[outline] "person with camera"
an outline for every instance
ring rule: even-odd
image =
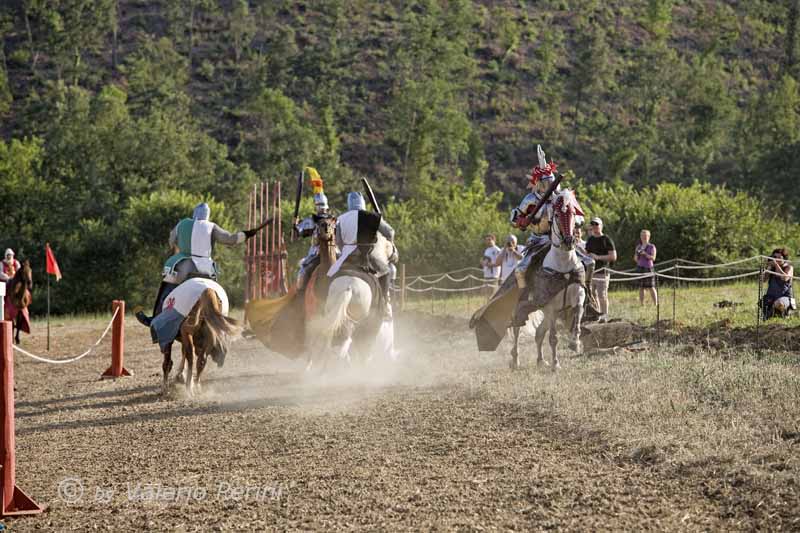
[[[793,266],[788,262],[789,254],[786,248],[776,248],[771,254],[765,271],[763,275],[767,284],[767,291],[761,301],[762,314],[766,320],[776,315],[783,317],[787,316],[789,310],[796,309],[792,286],[793,274]]]
[[[523,247],[518,245],[516,236],[512,234],[507,237],[504,248],[497,257],[495,261],[495,266],[500,266],[501,270],[501,276],[500,274],[501,283],[505,281],[508,276],[513,273],[518,263],[523,257]]]
[[[658,296],[655,283],[654,266],[656,255],[656,246],[650,242],[651,232],[642,228],[639,241],[635,249],[634,260],[637,263],[636,272],[640,274],[653,274],[640,280],[639,298],[640,305],[644,306],[645,292],[649,293],[654,305],[657,305]]]
[[[484,287],[484,291],[487,296],[491,296],[497,288],[501,271],[500,267],[495,265],[497,260],[502,251],[496,244],[496,238],[494,234],[487,234],[485,237],[485,242],[487,246],[481,260],[481,265],[483,269]]]

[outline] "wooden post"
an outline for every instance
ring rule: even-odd
[[[676,328],[676,310],[677,290],[677,286],[680,280],[676,279],[673,282],[673,292],[672,327],[674,331]],[[675,277],[680,279],[680,264],[676,262],[675,269]]]
[[[3,320],[0,324],[0,375],[0,395],[2,395],[2,406],[0,406],[0,424],[3,433],[0,439],[0,459],[2,463],[2,484],[0,488],[2,492],[2,507],[0,515],[5,516],[31,515],[41,513],[43,509],[20,489],[16,486],[15,469],[15,416],[14,393],[14,370],[12,340],[12,322]]]
[[[656,294],[656,342],[659,347],[661,343],[661,338],[660,331],[661,333],[660,316],[660,304],[661,300],[658,296],[658,279],[654,269],[653,276],[653,283]]]
[[[407,290],[406,281],[406,269],[404,263],[400,265],[401,288],[400,303],[400,310],[404,312],[406,305],[406,288]]]
[[[763,259],[759,259],[758,289],[757,310],[756,317],[756,329],[755,333],[756,341],[756,352],[760,357],[760,329],[763,305],[762,304],[762,300],[764,296],[763,291],[763,280],[765,268]]]
[[[125,302],[120,300],[116,300],[112,302],[112,312],[117,312],[112,325],[112,365],[102,374],[101,379],[131,376],[130,372],[124,368],[124,324]]]

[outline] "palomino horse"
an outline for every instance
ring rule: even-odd
[[[7,282],[6,293],[4,305],[4,309],[5,319],[11,321],[15,330],[15,343],[20,345],[20,331],[24,331],[30,335],[30,326],[28,308],[32,301],[31,291],[33,286],[32,277],[32,271],[29,260],[25,260],[22,264],[21,268],[16,271],[12,279]]]
[[[351,349],[364,361],[370,359],[374,349],[378,348],[389,351],[384,355],[392,358],[392,328],[385,325],[382,311],[373,305],[376,296],[372,292],[378,287],[377,282],[372,286],[359,274],[347,275],[347,271],[343,269],[329,284],[323,313],[310,321],[308,334],[312,347],[309,351],[308,370],[312,368],[316,356],[322,356],[324,369],[332,353],[336,353],[338,359],[351,362]],[[377,240],[372,253],[387,262],[393,251],[391,242],[384,238],[381,234],[377,234]]]
[[[185,381],[187,392],[191,397],[194,393],[195,386],[200,387],[199,382],[209,354],[218,367],[222,367],[232,341],[242,330],[237,321],[224,315],[219,297],[213,289],[207,288],[202,293],[190,312],[182,322],[176,339],[182,344],[182,358],[176,378],[177,381]],[[168,392],[168,378],[173,365],[171,357],[172,342],[163,351],[163,394]],[[196,376],[193,376],[193,365],[196,358]],[[184,362],[187,370],[184,376]]]
[[[542,269],[534,273],[536,277],[533,291],[537,293],[543,292],[548,295],[548,286],[557,283],[562,286],[537,313],[532,322],[537,323],[535,336],[538,357],[536,362],[540,366],[546,365],[543,356],[543,343],[545,335],[549,330],[549,339],[552,352],[552,371],[560,368],[557,350],[558,341],[556,324],[563,311],[571,313],[570,348],[578,352],[582,352],[582,345],[580,339],[581,323],[586,295],[581,274],[585,277],[582,264],[576,253],[576,244],[573,234],[575,224],[576,202],[571,190],[562,190],[553,202],[554,219],[550,229],[551,246],[543,262]],[[521,327],[513,327],[513,340],[511,368],[516,369],[520,367],[518,346]]]

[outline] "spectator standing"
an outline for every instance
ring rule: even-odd
[[[643,274],[649,273],[653,275],[640,280],[640,288],[639,295],[640,305],[644,305],[645,295],[645,290],[649,293],[652,299],[654,305],[657,305],[658,296],[655,284],[654,267],[656,256],[656,248],[654,244],[650,243],[650,238],[651,234],[649,230],[643,229],[640,234],[640,239],[635,249],[634,260],[637,264],[636,273]]]
[[[484,252],[481,262],[483,269],[484,287],[489,296],[491,295],[498,286],[501,270],[500,266],[495,266],[498,257],[502,251],[496,244],[496,238],[494,234],[489,234],[485,236],[485,242],[487,246]]]
[[[575,238],[576,246],[579,252],[583,253],[585,255],[587,254],[586,249],[586,242],[583,238],[582,230],[582,226],[576,225],[573,231],[573,237]]]
[[[788,251],[784,248],[778,248],[773,251],[764,275],[768,284],[766,293],[762,299],[762,312],[765,319],[771,318],[776,312],[784,317],[788,311],[795,308],[792,286],[793,266],[788,262],[789,256]]]
[[[509,235],[506,240],[505,246],[496,259],[495,266],[500,266],[501,270],[501,282],[504,282],[509,275],[512,274],[520,260],[523,258],[523,247],[518,245],[516,236],[512,235]]]
[[[617,253],[612,239],[603,233],[603,223],[602,219],[598,217],[593,217],[590,222],[590,235],[586,242],[586,250],[588,254],[596,263],[596,269],[593,276],[592,283],[593,290],[598,301],[601,315],[599,319],[600,322],[607,322],[609,306],[608,297],[608,290],[610,274],[606,268],[612,263],[617,260]]]

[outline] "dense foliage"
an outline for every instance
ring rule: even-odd
[[[588,187],[586,209],[594,216],[601,216],[605,225],[605,232],[611,236],[619,249],[617,267],[622,268],[634,266],[633,254],[641,229],[651,230],[651,240],[657,247],[659,260],[686,258],[712,264],[717,264],[761,254],[768,254],[774,247],[787,246],[795,251],[800,243],[800,226],[790,222],[770,207],[741,192],[733,193],[721,188],[699,183],[686,187],[666,183],[643,189],[619,182],[612,185],[599,184]]]
[[[94,309],[116,296],[141,301],[156,288],[168,230],[199,198],[212,198],[232,230],[244,223],[247,187],[260,179],[280,179],[291,192],[296,174],[304,164],[319,168],[335,207],[361,175],[369,177],[398,227],[401,252],[418,271],[468,265],[486,230],[502,231],[508,207],[519,198],[538,143],[587,185],[615,182],[614,189],[642,209],[636,216],[620,211],[604,186],[580,191],[605,210],[623,242],[629,238],[625,223],[650,225],[658,242],[658,209],[648,213],[646,195],[705,195],[749,218],[760,212],[798,214],[800,193],[794,178],[800,167],[800,93],[797,58],[798,0],[707,1],[703,0],[548,0],[526,1],[417,0],[408,2],[352,0],[13,0],[0,3],[0,247],[12,246],[42,265],[43,242],[50,241],[67,276],[59,287],[58,310]],[[690,215],[692,243],[660,244],[698,258],[731,257],[789,237],[778,223],[759,238],[764,225],[751,218],[741,241],[723,239],[707,247],[709,225],[698,215]],[[227,283],[238,284],[242,268],[237,249],[220,255]],[[716,189],[696,189],[695,182],[725,186],[725,191],[748,193],[761,202]],[[290,250],[294,264],[302,246],[298,242]],[[76,278],[94,279],[91,292]],[[664,182],[689,186],[689,190],[657,185]]]

